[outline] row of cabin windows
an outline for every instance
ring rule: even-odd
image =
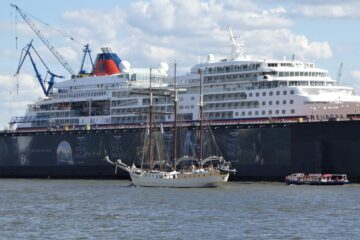
[[[153,103],[160,104],[166,104],[168,102],[166,98],[153,98]],[[149,105],[150,103],[150,99],[148,98],[144,98],[142,101],[142,105]],[[180,99],[181,102],[184,99]]]
[[[147,116],[130,116],[128,117],[112,117],[111,122],[112,124],[121,123],[135,123],[146,122],[147,120]],[[155,116],[157,122],[158,121],[165,121],[166,119],[166,117],[162,115],[160,116]]]
[[[112,92],[112,96],[115,97],[121,98],[122,97],[127,97],[131,94],[127,91],[119,91],[117,92]]]
[[[78,125],[79,123],[79,119],[56,119],[54,122],[54,123],[57,127],[58,125],[71,124]]]
[[[204,98],[205,101],[219,100],[223,100],[242,99],[246,99],[246,97],[245,93],[233,93],[231,94],[219,94],[205,95]],[[275,94],[278,96],[281,94],[281,91],[277,91],[274,93],[275,92],[270,91],[269,94],[269,96],[273,96]],[[288,91],[286,90],[285,89],[282,93],[283,95],[287,95]],[[290,90],[290,95],[292,95],[296,92],[294,90]],[[256,97],[259,97],[261,93],[257,92],[255,94]],[[264,92],[263,91],[262,96],[266,96],[268,92]],[[249,97],[253,97],[253,93],[249,93]]]
[[[304,65],[300,63],[294,63],[296,64],[290,63],[268,63],[268,67],[276,67],[280,66],[285,67],[296,67],[294,66],[300,67]],[[315,66],[312,64],[306,63],[305,66],[308,67],[312,68]]]
[[[242,108],[256,108],[259,106],[259,102],[257,101],[248,101],[244,102],[244,101],[242,102],[236,102],[218,103],[209,103],[205,104],[205,110],[218,109],[225,109]]]
[[[257,73],[248,73],[244,74],[239,74],[229,75],[213,76],[205,77],[204,79],[204,83],[212,83],[228,81],[232,81],[235,79],[255,78],[257,77]]]
[[[143,108],[145,107],[141,108],[124,108],[112,109],[112,115],[129,114],[147,113],[147,108]],[[172,107],[158,106],[157,106],[152,110],[162,112],[168,111],[173,108]]]
[[[217,94],[205,95],[204,97],[204,101],[224,100],[231,100],[242,99],[246,99],[246,94],[244,93],[229,93],[227,94]]]
[[[138,99],[125,99],[123,100],[115,100],[111,102],[111,106],[114,107],[130,106],[137,105],[138,103]]]
[[[278,101],[277,99],[275,102],[276,105],[279,105],[280,103],[279,99]],[[288,101],[284,100],[282,102],[283,105],[287,104],[287,102]],[[273,101],[269,101],[268,105],[273,105]],[[290,100],[289,103],[289,104],[293,104],[294,102],[294,100]],[[262,105],[265,106],[266,104],[265,100],[264,102],[263,100]]]
[[[260,64],[258,63],[256,64],[248,64],[236,65],[224,66],[210,67],[205,69],[205,72],[208,73],[228,72],[233,71],[242,71],[255,70],[259,68],[260,66]]]
[[[100,92],[85,92],[75,93],[71,93],[55,95],[55,98],[61,98],[61,99],[81,97],[94,97],[107,95],[106,94],[105,90]]]
[[[274,110],[276,111],[270,110],[268,110],[268,114],[271,115],[273,114],[278,115],[280,114],[280,110]],[[256,116],[260,115],[260,111],[254,111],[254,114]],[[247,117],[248,116],[252,116],[253,114],[252,114],[253,112],[252,111],[248,111]],[[246,112],[244,110],[242,113],[241,111],[241,116],[246,116]],[[281,110],[281,114],[286,114],[286,110],[282,109],[284,110]],[[261,115],[265,115],[266,113],[266,112],[264,109],[262,112],[261,110]],[[293,109],[291,109],[290,113],[293,114],[295,113],[295,110]],[[235,116],[239,116],[239,112],[236,112]]]
[[[275,93],[278,97],[281,93],[280,91],[276,91]],[[274,94],[274,92],[270,91],[269,94],[269,96],[273,96]],[[290,94],[293,95],[295,93],[294,90],[290,90]],[[260,95],[260,93],[258,92],[254,94],[256,95],[254,96],[259,97]],[[287,91],[285,89],[283,92],[283,95],[287,95]],[[264,92],[263,91],[262,96],[266,96],[266,94],[268,93]],[[253,95],[253,93],[249,93],[249,97],[252,97]]]
[[[191,109],[189,108],[194,109],[194,105],[188,106],[190,105],[187,105],[183,106],[185,105],[181,105],[180,104],[179,109]]]
[[[281,77],[298,77],[327,77],[328,75],[327,73],[323,72],[278,72],[278,76]]]
[[[233,118],[233,112],[231,111],[226,111],[224,112],[215,112],[205,113],[205,118],[210,119],[220,119]]]

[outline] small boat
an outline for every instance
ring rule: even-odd
[[[310,185],[343,185],[349,183],[349,181],[346,174],[309,174],[307,175],[303,173],[295,173],[288,176],[286,176],[285,181],[287,185],[293,184],[296,185],[305,185],[303,184]]]

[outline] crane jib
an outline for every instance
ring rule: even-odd
[[[71,75],[71,76],[75,76],[76,74],[74,70],[71,67],[65,60],[61,54],[55,49],[55,47],[50,44],[50,43],[41,32],[26,13],[20,8],[16,5],[14,4],[10,4],[10,6],[15,8],[16,10],[24,20],[34,32],[46,46],[49,50],[62,65]]]

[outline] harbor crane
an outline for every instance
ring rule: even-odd
[[[19,74],[21,68],[27,56],[29,57],[35,72],[36,76],[45,95],[48,96],[55,82],[55,77],[60,78],[65,78],[62,76],[57,75],[53,73],[52,73],[38,53],[35,49],[32,44],[33,40],[31,40],[31,41],[27,46],[23,48],[18,66],[17,71],[14,76],[18,74]],[[46,82],[46,77],[43,79],[37,67],[33,57],[30,50],[32,50],[40,60],[47,70],[47,74],[51,75],[50,76],[50,80]]]
[[[65,60],[61,54],[55,49],[45,37],[37,27],[35,24],[25,12],[25,11],[20,8],[16,5],[14,4],[10,4],[10,6],[16,9],[16,10],[28,25],[46,46],[55,57],[62,65],[71,75],[71,76],[75,76],[76,74],[74,70],[71,67]]]

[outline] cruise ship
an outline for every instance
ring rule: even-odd
[[[98,178],[124,178],[127,174],[120,172],[114,175],[113,168],[103,161],[105,153],[111,158],[120,158],[127,164],[131,165],[141,152],[142,135],[147,125],[147,110],[149,106],[149,96],[140,94],[142,89],[147,89],[152,83],[152,88],[159,91],[166,91],[174,87],[175,78],[179,91],[178,113],[183,122],[182,126],[186,129],[186,140],[182,147],[186,154],[191,154],[191,149],[198,149],[199,110],[198,106],[200,101],[199,90],[200,80],[203,84],[204,113],[207,124],[211,127],[220,150],[239,172],[231,179],[270,180],[282,179],[291,172],[329,172],[346,173],[352,181],[360,180],[360,163],[358,163],[360,138],[357,133],[360,129],[359,114],[360,98],[351,87],[343,86],[330,77],[327,70],[317,67],[311,62],[296,60],[252,59],[244,55],[242,46],[238,44],[230,29],[231,52],[227,58],[217,59],[210,53],[206,62],[194,65],[187,74],[179,76],[169,72],[169,65],[161,62],[158,68],[133,68],[109,48],[102,48],[96,59],[92,73],[82,73],[67,80],[54,83],[47,96],[29,106],[24,116],[13,117],[10,123],[13,130],[0,132],[0,177],[9,177]],[[164,134],[171,135],[174,118],[172,100],[163,96],[155,96],[155,112],[164,112],[155,117],[164,129]],[[167,147],[172,151],[171,137],[165,137]]]
[[[205,116],[207,120],[238,121],[298,120],[304,120],[319,121],[333,119],[347,119],[356,117],[360,102],[360,98],[351,87],[342,86],[330,77],[327,70],[316,67],[314,63],[310,62],[294,60],[252,60],[244,55],[242,46],[235,39],[230,29],[232,50],[229,58],[215,60],[214,55],[209,54],[205,63],[195,64],[187,75],[177,76],[177,83],[180,88],[187,89],[180,95],[179,110],[186,121],[198,121],[199,87],[200,77],[204,86],[204,104]],[[168,77],[169,64],[161,63],[159,68],[149,69],[131,68],[127,61],[123,61],[109,48],[102,48],[102,53],[97,56],[93,71],[89,75],[84,74],[66,81],[59,82],[54,85],[47,97],[29,106],[26,116],[13,118],[10,124],[18,124],[18,128],[46,128],[50,126],[63,127],[94,125],[141,124],[146,122],[146,116],[139,115],[138,111],[144,111],[148,107],[149,101],[148,97],[131,94],[131,89],[145,88],[149,87],[151,77],[154,88],[171,88],[174,79]],[[172,102],[158,96],[156,100],[157,110],[171,112]],[[169,114],[161,116],[160,122],[172,122],[174,117]]]

